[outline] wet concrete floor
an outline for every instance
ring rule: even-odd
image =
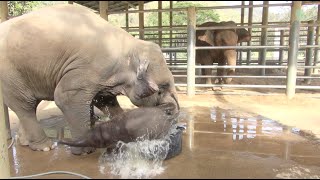
[[[163,173],[152,178],[320,178],[320,142],[311,135],[307,134],[295,127],[284,126],[277,122],[259,115],[239,111],[230,109],[224,109],[218,106],[195,106],[187,107],[182,105],[180,119],[180,123],[186,123],[187,127],[183,134],[183,145],[181,154],[171,159],[164,161],[162,165],[165,169]],[[100,166],[98,160],[103,150],[100,149],[90,155],[79,156],[71,155],[69,147],[60,145],[54,150],[47,152],[36,152],[31,150],[27,147],[23,147],[15,143],[9,151],[11,166],[11,176],[21,176],[35,174],[50,171],[69,171],[79,173],[94,178],[119,178],[106,170],[102,173],[99,169]],[[38,178],[76,178],[75,176],[67,175],[46,175]]]

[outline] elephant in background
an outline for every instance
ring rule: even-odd
[[[251,40],[251,35],[247,30],[243,28],[238,29],[228,28],[223,29],[203,30],[197,30],[196,35],[196,46],[235,46],[241,42],[247,42]],[[227,65],[236,66],[237,54],[235,49],[212,49],[210,50],[196,50],[196,63],[203,65],[211,65],[214,63],[218,63],[219,66]],[[223,21],[219,23],[217,22],[207,22],[200,25],[197,27],[205,27],[228,26],[237,26],[235,22],[231,21]],[[219,78],[217,83],[230,83],[232,80],[232,78]],[[202,69],[201,72],[202,75],[212,75],[212,69]],[[235,68],[226,69],[228,75],[235,75]],[[217,71],[217,76],[224,76],[224,69],[219,68]],[[206,78],[206,84],[211,84],[211,78]]]
[[[43,8],[4,22],[0,24],[0,77],[5,104],[18,115],[22,129],[25,133],[25,141],[22,145],[28,145],[32,150],[47,151],[54,148],[52,140],[48,138],[38,122],[36,114],[37,107],[42,100],[54,101],[62,112],[69,126],[73,140],[77,140],[85,135],[90,130],[90,117],[94,114],[90,111],[93,105],[105,112],[114,115],[123,112],[116,98],[119,94],[127,96],[133,104],[139,107],[151,107],[166,104],[173,104],[173,113],[180,111],[173,76],[167,65],[160,48],[157,44],[137,39],[121,28],[113,26],[98,15],[84,7],[64,4]],[[93,152],[93,147],[72,147],[71,152],[76,155]]]

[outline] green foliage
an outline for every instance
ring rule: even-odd
[[[39,8],[55,4],[60,3],[65,3],[65,1],[55,2],[57,1],[8,1],[8,15],[11,16],[18,16],[22,15]]]
[[[211,11],[198,11],[197,13],[196,22],[197,24],[201,24],[208,21],[219,21],[219,15],[213,10]],[[187,25],[187,15],[186,11],[175,11],[172,13],[173,17],[173,25]],[[186,2],[181,1],[174,4],[173,5],[174,8],[184,8],[193,6],[198,7],[203,7],[203,5],[199,3],[187,2]],[[158,26],[158,13],[154,11],[149,17],[146,22],[147,27],[148,26]],[[162,14],[162,25],[165,26],[169,26],[169,20],[170,20],[169,16],[170,12],[165,12],[163,13]],[[168,6],[167,6],[163,8],[168,10],[169,6]]]

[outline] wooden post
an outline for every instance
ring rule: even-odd
[[[129,28],[129,13],[128,12],[129,8],[129,4],[127,4],[126,7],[126,29],[128,32]]]
[[[250,7],[248,13],[248,25],[250,26],[252,25],[253,15],[253,7]],[[250,48],[247,52],[247,63],[245,64],[249,65],[251,60],[251,51]],[[248,28],[248,30],[251,36],[252,36],[252,28]],[[249,1],[249,5],[253,5],[253,1]],[[248,46],[251,46],[252,42],[251,44],[251,39],[248,43]]]
[[[100,16],[107,21],[108,21],[108,11],[107,13],[108,9],[108,1],[99,1],[99,4]]]
[[[319,47],[315,48],[314,57],[314,66],[315,66],[320,62],[319,57],[319,48],[317,48]],[[319,26],[317,26],[315,34],[316,35],[315,38],[315,45],[319,45],[319,40],[320,32],[319,34],[320,28]],[[318,5],[318,11],[317,20],[317,24],[319,24],[320,22],[320,5]],[[313,72],[316,74],[318,74],[319,70],[320,69],[314,68],[313,67]]]
[[[139,28],[140,30],[144,30],[144,12],[140,12],[139,15]],[[139,9],[140,11],[144,10],[144,1],[139,1]],[[140,39],[144,39],[144,31],[139,31],[139,37]]]
[[[267,28],[262,28],[261,33],[261,45],[263,46],[267,45]],[[262,26],[263,25],[268,25],[268,8],[270,7],[263,7]],[[265,48],[260,51],[260,65],[266,65],[266,58],[267,50]],[[260,73],[263,77],[265,74],[265,69],[263,68],[261,68]],[[269,1],[264,1],[263,3],[264,5],[268,5],[269,3]]]
[[[243,6],[241,9],[241,26],[245,25],[244,24],[244,12],[245,10]],[[239,52],[239,65],[242,65],[242,51],[243,50],[239,49],[236,51]],[[244,6],[245,5],[245,1],[242,1],[241,5]],[[242,46],[242,42],[241,41],[240,46]]]
[[[2,120],[5,119],[4,107],[1,83],[1,80],[0,82],[0,179],[8,179],[10,176],[10,168],[7,144],[7,137],[5,121]],[[2,0],[1,5],[1,11],[3,10],[4,4],[3,6],[4,2],[6,5],[7,1],[3,2]]]
[[[172,11],[170,11],[169,20],[170,25],[169,23],[170,28],[172,28],[172,22],[173,16],[172,15]],[[173,39],[172,34],[172,30],[170,30],[170,47],[172,47],[172,37]],[[170,52],[170,65],[172,65],[172,54],[174,53]],[[170,9],[173,9],[173,1],[170,1]]]
[[[158,12],[158,24],[159,28],[162,28],[162,12]],[[159,42],[159,46],[162,47],[162,31],[160,31],[162,30],[158,31]],[[158,1],[158,9],[161,10],[162,8],[162,1]]]

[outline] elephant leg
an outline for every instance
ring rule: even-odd
[[[212,75],[212,69],[208,68],[206,68],[205,70],[204,68],[205,75],[210,76]],[[212,84],[211,77],[207,78],[206,79],[206,84]]]
[[[226,50],[224,53],[227,63],[227,65],[232,66],[236,66],[236,60],[237,54],[235,50]],[[235,75],[235,68],[229,68],[227,69],[227,73],[228,77],[230,75]],[[224,82],[227,84],[229,84],[232,80],[232,78],[224,78]]]
[[[70,87],[70,78],[63,78],[59,83],[55,90],[54,95],[55,102],[64,115],[65,120],[66,120],[69,126],[72,138],[75,140],[82,138],[89,130],[91,121],[90,117],[91,113],[90,112],[90,108],[94,93],[82,87]],[[79,155],[86,153],[91,153],[96,149],[91,147],[72,147],[71,150],[72,154]],[[75,81],[72,85],[80,84]],[[89,87],[91,85],[85,85]]]
[[[218,68],[217,71],[217,76],[223,76],[224,74],[225,69],[223,68]],[[226,64],[224,59],[219,59],[218,64],[218,66],[224,66]],[[221,84],[223,84],[222,80],[223,79],[219,77],[220,78],[216,78],[219,80],[214,82],[216,83]]]
[[[123,112],[123,110],[120,106],[117,100],[116,96],[109,96],[103,95],[99,93],[94,97],[93,104],[95,106],[103,112],[103,113],[111,118]]]
[[[32,150],[41,151],[49,151],[50,149],[54,149],[54,145],[53,141],[48,138],[39,123],[36,116],[36,111],[37,105],[41,102],[31,97],[28,93],[29,91],[25,87],[23,95],[19,94],[15,94],[15,92],[4,90],[4,98],[7,105],[15,112],[19,119],[20,123],[18,134],[19,134],[19,140],[21,145],[29,146]]]

